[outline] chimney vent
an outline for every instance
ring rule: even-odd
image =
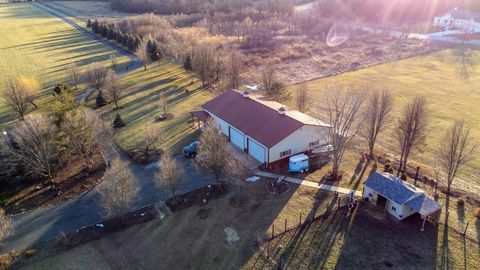
[[[283,107],[281,107],[278,111],[279,114],[284,115],[285,115],[286,111],[287,110]]]
[[[246,98],[248,98],[250,95],[251,94],[247,91],[244,91],[242,95]]]

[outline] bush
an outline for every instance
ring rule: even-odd
[[[120,115],[120,114],[117,113],[117,114],[113,122],[113,127],[116,128],[124,127],[126,125]]]
[[[457,205],[462,206],[466,205],[465,204],[465,202],[463,198],[461,198],[457,201]]]
[[[480,218],[480,208],[477,208],[475,211],[475,215],[479,220]]]
[[[191,56],[189,55],[188,54],[184,60],[184,64],[183,62],[184,69],[188,71],[192,71],[193,70]]]

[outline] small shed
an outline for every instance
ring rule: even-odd
[[[385,211],[397,219],[402,220],[418,212],[424,221],[422,227],[422,231],[426,220],[428,217],[437,223],[441,212],[442,206],[426,194],[425,191],[406,182],[388,173],[377,172],[373,174],[365,181],[362,196],[364,198],[373,204],[385,204]]]

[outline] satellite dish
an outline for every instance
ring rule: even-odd
[[[350,35],[349,30],[345,27],[334,24],[330,29],[328,34],[326,38],[326,42],[327,46],[332,47],[340,46],[348,40]]]

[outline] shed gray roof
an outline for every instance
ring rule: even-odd
[[[364,185],[372,189],[376,192],[388,199],[400,205],[402,205],[412,198],[417,192],[415,187],[412,186],[398,178],[395,177],[390,174],[386,173],[376,172],[369,177],[365,182]]]
[[[410,207],[416,211],[417,212],[424,216],[428,216],[442,209],[442,206],[424,194],[421,195],[413,199],[406,202],[406,205]]]

